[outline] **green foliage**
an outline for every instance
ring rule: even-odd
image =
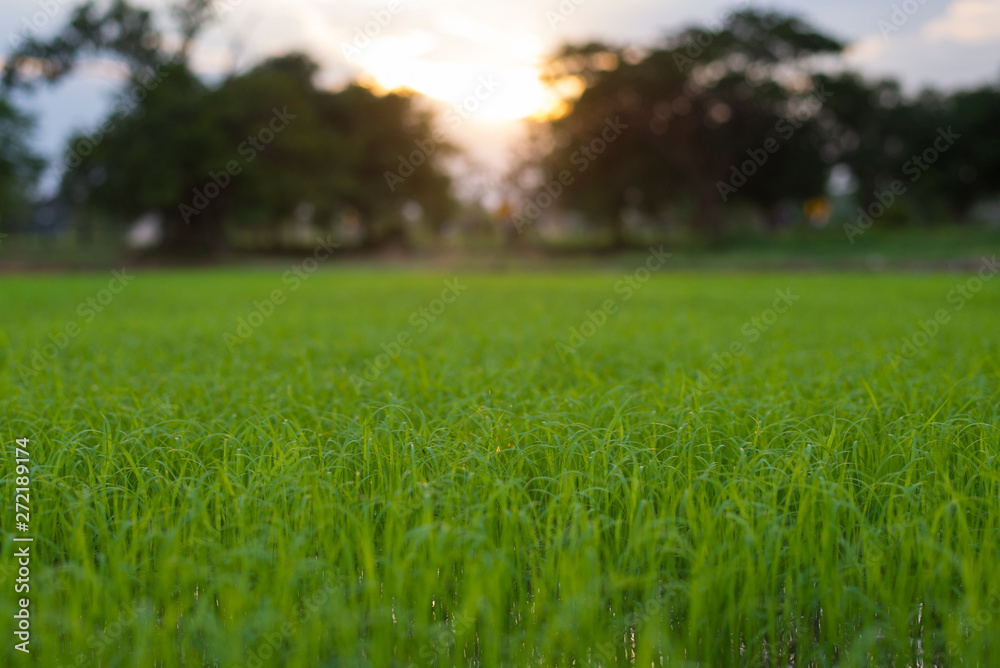
[[[682,218],[716,244],[742,222],[777,230],[799,210],[822,219],[833,168],[846,167],[857,186],[853,206],[879,207],[895,181],[907,188],[879,221],[888,227],[947,218],[967,220],[974,205],[1000,194],[1000,88],[989,87],[947,95],[929,90],[910,100],[893,80],[868,81],[853,72],[819,73],[815,59],[840,54],[842,43],[794,16],[774,11],[744,10],[731,14],[718,26],[687,28],[649,49],[592,43],[565,46],[551,62],[545,78],[567,101],[567,113],[542,124],[527,159],[510,181],[520,200],[504,238],[520,244],[525,226],[543,219],[549,207],[595,228],[584,233],[621,246]],[[133,102],[119,107],[96,131],[70,141],[62,194],[86,214],[81,220],[107,219],[125,224],[148,212],[160,215],[169,247],[179,251],[219,251],[235,236],[274,248],[282,244],[291,219],[327,231],[342,220],[359,221],[362,247],[376,247],[438,233],[457,207],[442,159],[452,151],[408,94],[379,95],[357,84],[333,93],[315,87],[317,66],[306,54],[285,54],[209,86],[192,72],[187,61],[193,42],[215,15],[212,0],[185,0],[168,11],[180,40],[166,40],[150,11],[116,0],[103,9],[93,1],[76,8],[64,29],[47,41],[29,39],[7,59],[4,80],[8,86],[29,88],[40,80],[59,81],[83,59],[107,55],[128,65]],[[962,139],[919,170],[913,168],[946,127]],[[265,148],[254,142],[277,115],[290,120]],[[645,228],[634,235],[628,225]]]
[[[67,175],[66,189],[84,193],[89,204],[124,221],[150,210],[162,214],[170,244],[182,250],[223,244],[225,227],[249,227],[277,232],[303,203],[311,205],[323,227],[347,206],[361,212],[366,243],[375,245],[402,231],[401,207],[409,200],[415,201],[440,222],[450,208],[449,181],[435,163],[424,166],[391,192],[383,173],[397,170],[398,159],[431,135],[430,122],[415,112],[410,98],[394,94],[380,96],[355,85],[338,92],[318,90],[313,83],[316,66],[304,56],[292,55],[267,61],[248,72],[227,79],[215,89],[204,86],[183,65],[164,68],[161,83],[107,135],[92,154]],[[257,140],[263,131],[273,138],[267,144]],[[199,200],[216,186],[218,195]],[[289,119],[274,125],[275,118]]]
[[[31,150],[27,141],[33,127],[33,120],[15,108],[7,97],[0,95],[0,233],[10,230],[29,214],[33,188],[44,166],[44,161]]]
[[[731,15],[719,30],[688,29],[665,46],[639,55],[595,43],[563,50],[551,65],[550,78],[556,86],[570,78],[584,82],[585,89],[566,116],[550,123],[555,149],[543,148],[538,163],[547,181],[572,166],[580,148],[599,138],[606,118],[620,116],[630,126],[623,138],[586,166],[561,200],[560,207],[578,208],[618,228],[616,234],[621,238],[621,210],[631,204],[652,215],[689,193],[696,202],[699,222],[717,236],[721,234],[721,205],[731,199],[748,201],[770,211],[784,199],[822,194],[826,169],[820,157],[821,138],[812,118],[796,112],[799,106],[817,94],[814,86],[801,87],[803,81],[783,82],[777,76],[777,66],[790,67],[803,58],[840,50],[840,44],[790,16],[749,11]],[[760,151],[768,138],[781,148],[766,153],[767,159],[742,181],[733,175],[749,157],[747,150]]]
[[[653,277],[573,355],[561,359],[556,345],[615,292],[619,274],[465,276],[466,292],[419,332],[410,316],[439,296],[445,276],[377,271],[318,272],[292,294],[278,272],[142,273],[91,322],[83,323],[76,306],[106,287],[107,276],[0,278],[7,326],[0,354],[0,439],[11,462],[14,438],[32,438],[32,658],[40,665],[255,666],[392,665],[679,665],[990,665],[1000,651],[1000,401],[995,328],[1000,295],[995,277],[910,360],[894,369],[885,357],[929,320],[963,276],[750,275],[738,279],[685,273]],[[44,371],[23,383],[17,371],[71,318],[82,330]],[[221,338],[278,287],[289,298],[232,353]],[[802,298],[752,343],[742,330],[788,286]],[[351,381],[404,330],[414,336],[374,381],[356,388]],[[696,383],[736,341],[747,349],[703,390]],[[6,540],[0,562],[3,587],[14,588],[13,542]],[[0,633],[12,637],[14,598],[0,596]],[[8,465],[0,484],[5,498],[14,499],[14,474]],[[10,641],[0,651],[5,666],[18,661]]]
[[[843,45],[791,15],[748,9],[731,15],[719,27],[686,29],[652,50],[622,49],[598,43],[565,47],[550,64],[548,79],[557,91],[582,86],[565,116],[549,122],[523,172],[541,176],[541,187],[527,179],[525,201],[532,201],[565,169],[574,176],[554,207],[579,211],[596,224],[608,228],[619,244],[625,240],[625,213],[636,210],[652,220],[664,220],[666,211],[685,204],[694,210],[694,225],[716,240],[723,235],[723,212],[731,205],[750,205],[774,228],[787,204],[799,210],[807,199],[824,196],[833,166],[848,167],[857,186],[857,204],[866,207],[896,179],[910,186],[912,174],[921,180],[890,212],[884,222],[912,223],[915,211],[940,213],[964,220],[973,204],[1000,194],[1000,141],[995,140],[1000,110],[1000,89],[988,88],[949,95],[926,91],[915,99],[905,99],[895,80],[867,81],[855,73],[817,74],[809,59],[839,53]],[[964,138],[935,161],[932,168],[915,172],[910,161],[932,146],[941,129],[950,127]],[[581,149],[600,139],[605,120],[620,117],[630,128],[596,158],[580,159]],[[524,224],[523,210],[515,221]]]
[[[25,77],[26,63],[42,62],[44,77],[53,82],[69,73],[81,59],[99,54],[115,56],[130,65],[132,75],[124,94],[130,102],[121,106],[93,132],[70,139],[62,192],[88,212],[126,224],[146,212],[160,215],[169,249],[185,252],[219,250],[226,245],[226,228],[263,229],[273,237],[295,212],[308,208],[323,228],[347,209],[361,214],[363,243],[372,246],[405,237],[403,207],[412,202],[419,204],[433,231],[443,222],[453,207],[449,180],[438,161],[451,147],[433,142],[440,150],[421,168],[390,190],[385,173],[397,171],[399,160],[432,137],[430,119],[413,108],[411,97],[394,94],[381,96],[354,84],[337,93],[318,89],[314,83],[317,67],[307,56],[292,54],[266,61],[246,73],[231,76],[215,87],[207,86],[194,75],[187,62],[190,45],[212,15],[212,2],[194,0],[175,6],[172,14],[184,40],[176,52],[167,51],[149,12],[117,0],[102,14],[92,2],[76,9],[67,26],[48,42],[29,40],[8,61],[5,80],[9,86],[30,87],[35,80]]]
[[[796,16],[775,11],[747,9],[727,15],[725,21],[716,30],[694,27],[681,32],[679,36],[667,41],[672,48],[675,61],[682,62],[684,57],[705,61],[730,63],[740,66],[761,65],[768,67],[792,64],[818,55],[839,53],[844,45],[837,40],[820,32],[815,28]]]
[[[162,38],[155,26],[152,13],[148,10],[134,7],[125,0],[113,0],[103,13],[93,0],[75,7],[65,27],[47,42],[31,37],[6,59],[4,71],[4,86],[31,87],[37,83],[37,78],[26,74],[39,66],[43,78],[50,82],[57,81],[70,73],[82,58],[97,55],[114,55],[128,65],[133,72],[161,64],[169,59],[162,47]]]
[[[948,99],[948,113],[939,116],[941,125],[950,125],[963,136],[945,156],[941,165],[928,172],[929,180],[934,182],[933,192],[946,201],[954,215],[963,220],[967,217],[969,210],[984,194],[993,195],[1000,193],[1000,88],[984,87],[976,90],[958,92]]]

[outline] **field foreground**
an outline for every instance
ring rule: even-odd
[[[305,271],[234,271],[0,278],[0,425],[4,539],[0,561],[0,664],[53,666],[602,665],[985,665],[1000,654],[1000,281],[987,272],[922,276],[810,274],[730,275],[621,271],[604,273],[454,276],[353,270]],[[30,438],[31,479],[30,658],[14,650],[17,562],[14,554],[15,442]]]

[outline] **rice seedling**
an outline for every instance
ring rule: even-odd
[[[278,271],[142,272],[89,320],[79,308],[106,287],[110,276],[0,278],[0,403],[6,536],[19,535],[14,527],[15,439],[31,439],[30,594],[16,594],[18,544],[6,538],[0,555],[2,663],[54,666],[583,665],[987,665],[1000,651],[1000,417],[998,410],[1000,282],[987,281],[958,308],[947,297],[965,275],[766,274],[733,276],[659,272],[625,300],[614,291],[622,272],[460,276],[453,300],[443,298],[451,274],[342,269],[318,272],[292,290]],[[18,600],[30,595],[31,658],[15,650]],[[950,317],[930,334],[928,324],[942,308]],[[778,312],[776,290],[796,297]],[[574,328],[585,342],[566,347]]]

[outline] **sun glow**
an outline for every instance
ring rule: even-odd
[[[461,114],[485,121],[503,121],[524,118],[544,118],[560,106],[558,97],[543,85],[535,68],[528,66],[494,66],[483,64],[411,60],[384,64],[370,63],[366,69],[377,87],[387,90],[410,89],[441,101]]]
[[[354,60],[375,87],[385,90],[410,89],[445,103],[463,116],[483,121],[505,121],[524,118],[545,118],[561,107],[559,97],[542,83],[539,71],[534,64],[540,57],[532,49],[522,46],[517,53],[495,54],[494,58],[464,58],[453,52],[432,54],[434,38],[425,34],[416,34],[403,37],[385,37],[375,41]]]

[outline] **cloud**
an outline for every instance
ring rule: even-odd
[[[878,36],[868,36],[848,45],[845,51],[845,58],[852,63],[860,63],[877,61],[885,53],[887,46],[885,40]]]
[[[925,37],[932,41],[953,41],[965,44],[981,44],[1000,40],[1000,4],[994,0],[954,0],[947,10],[945,15],[926,24],[923,31]]]

